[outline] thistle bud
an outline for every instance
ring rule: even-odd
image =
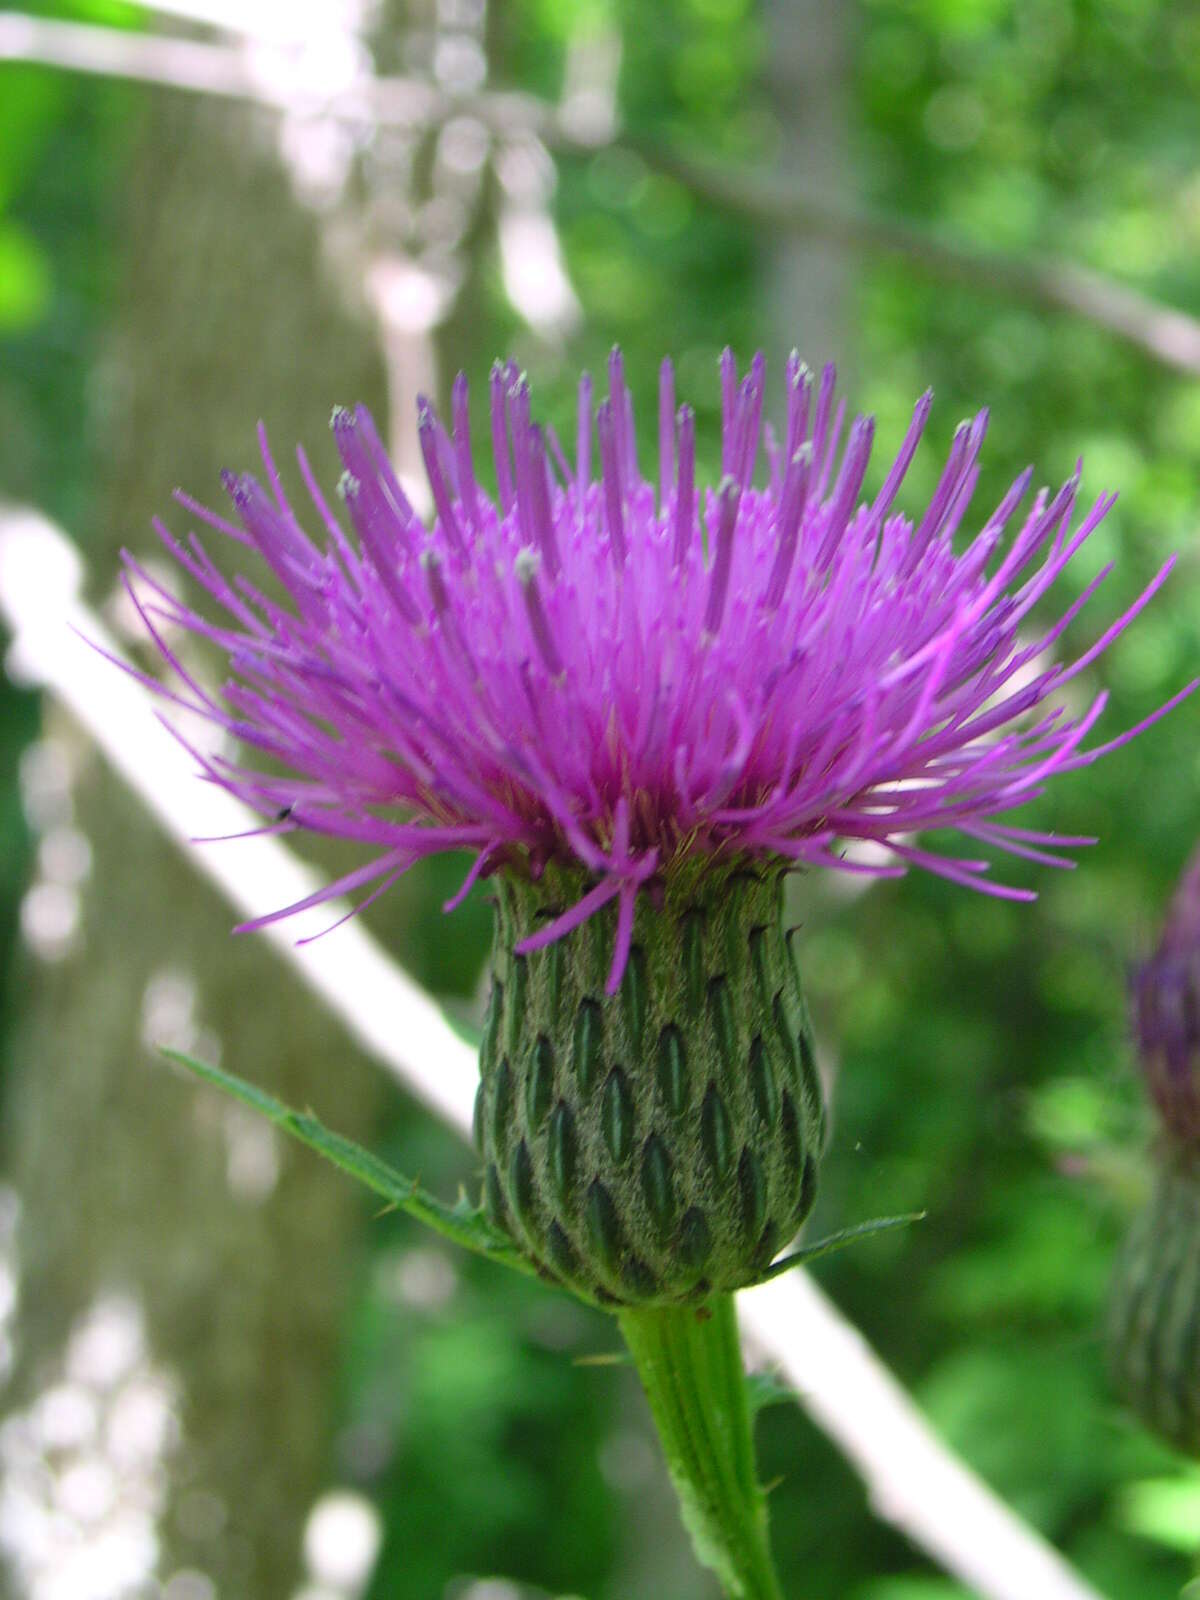
[[[1200,856],[1198,852],[1187,868],[1175,894],[1157,951],[1135,976],[1132,985],[1133,1027],[1143,1076],[1168,1138],[1183,1149],[1200,1149]]]
[[[1194,1152],[1164,1145],[1158,1151],[1159,1165],[1151,1201],[1137,1219],[1119,1257],[1111,1296],[1108,1333],[1109,1359],[1114,1385],[1143,1423],[1189,1454],[1200,1454],[1200,1160]]]
[[[485,1035],[476,1123],[485,1165],[484,1205],[546,1274],[588,1298],[608,1305],[680,1302],[753,1283],[797,1230],[813,1202],[822,1129],[821,1095],[799,978],[781,924],[782,873],[710,869],[666,885],[659,905],[640,895],[627,959],[615,994],[606,990],[619,912],[611,906],[543,948],[517,953],[582,892],[562,871],[550,869],[536,885],[498,874],[492,996]]]

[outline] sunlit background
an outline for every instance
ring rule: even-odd
[[[1090,641],[1176,549],[1182,562],[1165,595],[1087,678],[1111,690],[1110,732],[1138,719],[1195,672],[1200,643],[1200,296],[1200,16],[1188,0],[661,0],[61,0],[0,9],[0,500],[50,517],[79,547],[85,594],[129,651],[143,647],[114,575],[122,544],[154,561],[149,522],[179,484],[213,501],[219,468],[250,466],[259,417],[281,449],[301,439],[331,485],[330,405],[363,398],[386,423],[402,476],[420,492],[415,401],[510,354],[529,371],[537,409],[564,431],[577,374],[619,341],[646,419],[664,352],[697,416],[707,479],[716,467],[719,349],[766,350],[777,379],[792,344],[814,364],[836,355],[852,402],[875,413],[885,455],[927,384],[937,404],[902,503],[916,510],[960,416],[992,406],[979,503],[992,503],[1028,460],[1057,481],[1085,457],[1084,493],[1119,487],[1121,501],[1059,586],[1065,603],[1111,558],[1119,566],[1071,637]],[[688,1600],[716,1593],[695,1571],[632,1374],[581,1360],[614,1348],[606,1319],[441,1246],[161,1061],[161,1042],[216,1060],[319,1112],[449,1197],[476,1178],[470,1153],[377,1070],[261,941],[228,937],[233,917],[12,651],[0,690],[0,1044],[0,1594],[19,1600]],[[863,889],[805,878],[791,903],[835,1115],[814,1232],[921,1207],[926,1221],[831,1258],[818,1276],[912,1390],[942,1435],[1112,1600],[1174,1600],[1200,1551],[1200,1472],[1143,1434],[1107,1395],[1100,1333],[1110,1258],[1142,1191],[1148,1122],[1125,1039],[1124,987],[1200,829],[1200,711],[1191,705],[1110,762],[1062,782],[1028,813],[1037,824],[1102,838],[1072,875],[1006,863],[1006,878],[1040,889],[1031,909],[916,877]],[[954,1600],[967,1594],[873,1516],[857,1477],[797,1407],[764,1411],[758,1433],[784,1587],[799,1600]],[[464,1022],[478,1015],[490,917],[483,893],[443,920],[461,861],[421,867],[367,914],[378,937]]]

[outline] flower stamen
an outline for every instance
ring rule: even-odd
[[[537,581],[537,574],[541,564],[541,553],[530,545],[518,552],[514,564],[514,570],[523,593],[533,639],[544,662],[555,680],[564,676],[564,665],[550,628]]]
[[[742,485],[731,475],[725,475],[717,488],[717,516],[716,547],[712,569],[709,594],[703,625],[705,635],[710,639],[715,638],[720,629],[726,603],[732,562],[734,536],[742,495]]]

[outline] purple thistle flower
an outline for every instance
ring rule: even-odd
[[[1178,884],[1156,952],[1133,976],[1131,990],[1133,1026],[1144,1078],[1166,1128],[1179,1144],[1195,1148],[1200,1142],[1200,852],[1196,852]]]
[[[1200,1349],[1194,1335],[1200,1323],[1200,1142],[1200,851],[1196,851],[1179,881],[1155,954],[1133,975],[1130,994],[1133,1030],[1145,1083],[1158,1111],[1161,1131],[1152,1148],[1153,1184],[1116,1260],[1107,1323],[1108,1355],[1113,1384],[1145,1425],[1191,1455],[1200,1455],[1200,1416],[1193,1398],[1200,1390]]]
[[[912,842],[912,835],[951,827],[978,843],[1052,866],[1073,866],[1058,850],[1094,841],[1031,831],[998,819],[1041,792],[1051,774],[1073,770],[1120,746],[1180,701],[1193,684],[1132,730],[1085,751],[1106,694],[1075,715],[1051,701],[1129,625],[1171,570],[1169,560],[1129,609],[1071,664],[1047,663],[1050,650],[1112,569],[1106,566],[1053,625],[1027,634],[1031,613],[1115,500],[1101,496],[1072,531],[1079,472],[1052,495],[1040,490],[1005,549],[1001,543],[1033,476],[1023,472],[961,554],[952,545],[974,492],[988,413],[958,427],[937,490],[916,525],[892,506],[926,425],[932,396],[922,396],[895,461],[873,500],[861,499],[875,424],[859,416],[846,431],[830,365],[815,384],[795,354],[787,362],[784,438],[762,424],[765,364],[760,354],[740,382],[731,352],[722,357],[722,475],[717,488],[696,492],[693,412],[675,408],[672,364],[661,367],[658,483],[642,476],[620,353],[612,353],[608,394],[593,416],[590,379],[582,379],[574,466],[553,432],[532,422],[528,384],[512,365],[493,368],[489,395],[499,506],[481,491],[472,468],[465,379],[454,383],[451,433],[421,398],[419,436],[437,518],[426,530],[401,488],[366,409],[334,411],[332,428],[345,468],[339,489],[352,541],[298,451],[300,469],[325,533],[315,544],[287,500],[260,427],[266,482],[225,474],[236,523],[178,496],[196,517],[265,560],[291,605],[222,572],[194,533],[183,543],[155,522],[166,548],[227,615],[213,622],[169,594],[126,554],[126,582],[158,648],[183,685],[171,697],[230,733],[270,768],[199,756],[205,774],[283,827],[361,839],[380,854],[315,898],[374,885],[373,899],[421,856],[456,847],[476,854],[455,906],[478,876],[502,868],[537,877],[551,860],[577,864],[591,879],[578,901],[519,948],[547,945],[616,899],[617,931],[609,988],[615,992],[627,957],[636,897],[694,858],[761,858],[894,875],[913,864],[994,895],[1029,900],[1033,893],[986,880],[987,860],[943,857]],[[217,697],[195,680],[163,637],[156,618],[218,644],[233,672]],[[865,840],[887,849],[882,861],[843,857],[838,841]],[[754,480],[762,447],[766,484]]]

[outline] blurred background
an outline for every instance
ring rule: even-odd
[[[836,355],[851,404],[876,413],[883,461],[927,384],[937,404],[901,506],[917,510],[961,416],[987,403],[993,416],[978,504],[992,503],[1027,461],[1058,482],[1085,456],[1084,494],[1119,487],[1121,501],[1058,587],[1060,610],[1110,558],[1119,568],[1071,638],[1090,642],[1174,549],[1183,559],[1164,596],[1088,677],[1112,690],[1106,731],[1139,719],[1195,671],[1200,621],[1196,544],[1200,363],[1200,316],[1200,16],[1192,4],[1081,0],[315,0],[55,0],[0,9],[0,498],[41,508],[79,545],[88,596],[132,651],[140,647],[114,583],[119,546],[152,555],[149,521],[179,484],[213,503],[219,468],[253,465],[255,421],[266,419],[281,458],[301,439],[331,487],[330,405],[363,398],[385,419],[403,472],[416,473],[415,392],[433,392],[509,353],[530,372],[537,409],[563,430],[578,373],[620,342],[645,423],[665,352],[696,411],[707,481],[716,467],[719,349],[766,350],[777,379],[792,344],[813,364]],[[692,1566],[633,1375],[579,1360],[613,1348],[607,1320],[442,1246],[231,1106],[171,1073],[149,1047],[164,1040],[225,1064],[318,1113],[447,1196],[475,1178],[471,1154],[364,1059],[261,941],[228,938],[232,915],[109,772],[82,729],[28,688],[16,660],[0,687],[0,1406],[0,1593],[15,1600],[538,1600],[682,1600],[716,1593]],[[1042,895],[1035,908],[1000,903],[918,875],[855,892],[825,879],[797,883],[793,908],[835,1114],[813,1235],[881,1214],[926,1207],[925,1222],[841,1253],[817,1271],[953,1446],[1114,1600],[1176,1597],[1200,1547],[1200,1471],[1151,1441],[1107,1396],[1100,1333],[1110,1258],[1141,1194],[1149,1123],[1126,1040],[1124,986],[1200,828],[1195,704],[1114,758],[1058,785],[1020,820],[1101,838],[1073,875],[1003,866]],[[853,1472],[794,1404],[764,1411],[758,1431],[784,1588],[804,1600],[950,1600],[966,1594],[875,1519]],[[398,959],[464,1019],[477,1015],[490,912],[479,894],[447,922],[438,908],[463,871],[453,859],[416,870],[367,915]]]

